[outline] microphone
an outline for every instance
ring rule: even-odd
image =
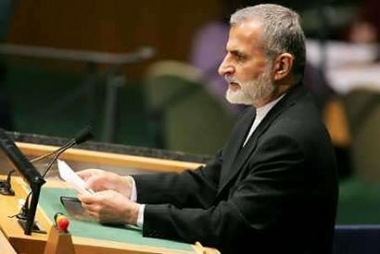
[[[54,163],[63,152],[70,148],[74,146],[82,143],[94,137],[91,126],[87,126],[78,132],[77,132],[71,140],[58,149],[46,154],[29,161],[27,159],[25,163],[30,165],[31,168],[35,170],[31,172],[38,175],[40,180],[43,183],[34,188],[32,186],[32,191],[28,194],[22,207],[20,211],[16,216],[19,220],[19,222],[24,229],[25,234],[30,235],[34,226],[36,232],[42,232],[34,222],[35,213],[39,197],[40,191],[40,186],[45,182],[44,178]],[[50,156],[54,156],[49,163],[42,174],[41,174],[35,169],[31,163],[41,160]],[[2,133],[0,130],[0,145],[7,147],[2,144]],[[27,176],[31,175],[30,170],[23,174],[29,173]],[[32,201],[29,202],[30,197],[32,197]],[[25,168],[20,166],[19,166],[19,168]]]
[[[46,154],[30,160],[30,162],[35,162],[51,156],[54,156],[52,160],[49,163],[41,175],[43,179],[44,178],[54,163],[63,152],[76,145],[78,145],[87,141],[93,138],[94,137],[91,126],[90,127],[89,125],[77,132],[71,140],[58,149]]]
[[[71,140],[58,149],[46,154],[40,156],[30,160],[31,163],[36,162],[46,158],[57,154],[61,154],[68,149],[76,145],[78,145],[87,141],[94,137],[93,133],[90,131],[92,130],[91,126],[86,126],[86,127],[77,132]]]

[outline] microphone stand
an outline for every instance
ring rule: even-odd
[[[20,225],[24,228],[25,235],[30,235],[32,231],[42,233],[47,233],[40,229],[34,220],[37,206],[42,184],[46,182],[44,179],[46,175],[49,171],[54,163],[62,153],[73,146],[84,142],[90,139],[94,136],[91,130],[91,126],[87,126],[77,133],[74,138],[64,145],[58,149],[29,161],[26,162],[32,166],[31,162],[32,163],[41,160],[50,156],[54,155],[43,172],[38,178],[34,178],[30,183],[31,190],[27,196],[23,206],[20,211],[19,214],[15,215],[19,220]],[[30,197],[33,199],[29,202]],[[18,148],[14,145],[15,149]],[[9,142],[8,140],[5,141]]]
[[[41,230],[37,225],[34,221],[32,225],[26,226],[25,223],[28,222],[28,216],[30,209],[32,205],[29,201],[30,197],[37,194],[39,197],[39,193],[34,193],[36,192],[32,189],[27,196],[23,205],[20,211],[16,216],[19,220],[19,222],[23,228],[31,228],[31,231],[41,233],[46,233],[46,231]],[[36,159],[40,160],[49,156],[50,155],[55,154],[55,156],[50,161],[45,169],[41,175],[42,178],[44,179],[46,175],[49,171],[54,163],[63,152],[75,144],[75,143],[69,146],[70,142],[64,146],[59,149],[54,151],[51,153],[39,157]],[[38,160],[33,160],[36,161]]]
[[[28,214],[30,213],[30,209],[34,206],[38,205],[33,203],[34,198],[31,203],[29,201],[30,197],[35,195],[39,196],[40,189],[36,191],[32,188],[25,200],[24,204],[21,209],[19,213],[15,215],[19,220],[19,222],[23,228],[30,228],[30,231],[41,233],[46,233],[46,231],[41,230],[35,222],[33,220],[33,225],[25,225],[31,220],[28,220]],[[72,141],[66,144],[60,148],[50,153],[41,156],[34,159],[35,160],[30,160],[35,162],[43,159],[48,157],[52,155],[54,155],[54,157],[50,160],[45,169],[41,175],[42,179],[44,179],[46,175],[49,171],[60,155],[68,149],[76,144],[76,140],[72,140]]]

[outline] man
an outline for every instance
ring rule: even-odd
[[[219,68],[219,73],[224,76],[228,83],[227,99],[232,103],[252,104],[236,123],[228,140],[212,161],[194,171],[189,170],[183,173],[164,173],[123,177],[109,172],[91,169],[78,173],[96,193],[92,195],[78,194],[79,199],[90,215],[105,223],[126,223],[140,226],[144,236],[172,239],[192,243],[198,241],[203,245],[217,248],[223,253],[331,253],[338,192],[335,156],[328,134],[319,117],[319,112],[310,93],[300,84],[305,63],[305,39],[296,13],[280,5],[264,4],[239,10],[231,16],[231,26],[225,57]]]

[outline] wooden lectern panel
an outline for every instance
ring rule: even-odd
[[[2,254],[17,254],[12,245],[10,244],[8,240],[2,232],[1,230],[0,233],[0,249]]]
[[[113,171],[132,170],[134,169],[140,172],[163,172],[182,171],[186,169],[193,169],[201,165],[201,163],[188,162],[165,159],[144,157],[125,154],[121,154],[99,151],[94,151],[72,148],[62,154],[59,158],[66,160],[70,160],[76,163],[83,165],[95,167],[106,168]],[[59,147],[52,146],[17,142],[17,145],[27,156],[36,157],[55,150]]]

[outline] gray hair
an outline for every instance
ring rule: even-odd
[[[235,26],[250,20],[256,19],[262,22],[263,32],[261,40],[265,53],[271,62],[279,54],[287,52],[291,54],[295,58],[293,66],[293,73],[298,81],[302,78],[304,73],[306,53],[305,44],[305,36],[300,23],[300,18],[298,14],[289,8],[274,4],[260,4],[258,5],[244,8],[237,11],[231,16],[230,21],[231,26]]]

